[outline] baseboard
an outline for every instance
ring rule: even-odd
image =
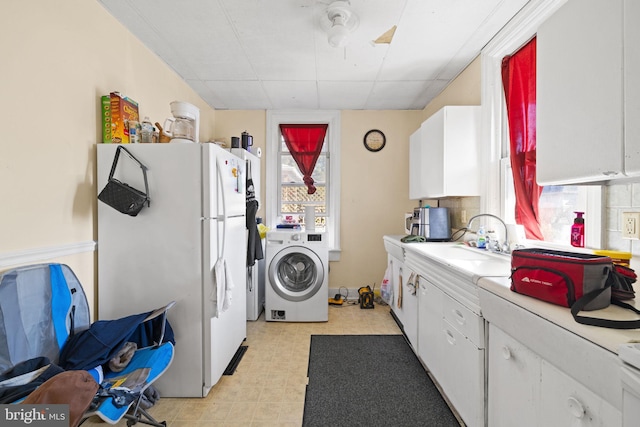
[[[52,247],[39,248],[13,252],[3,253],[0,254],[0,268],[5,268],[18,265],[41,263],[53,259],[85,252],[90,252],[96,249],[96,241],[88,241]]]

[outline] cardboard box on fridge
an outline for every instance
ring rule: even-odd
[[[129,98],[123,97],[117,92],[111,92],[110,97],[111,127],[111,141],[115,143],[130,143],[129,132],[129,121],[139,121],[138,103]]]
[[[112,132],[112,125],[110,105],[110,95],[103,95],[101,98],[101,104],[102,126],[102,133],[103,143],[112,143],[112,138],[111,134]]]

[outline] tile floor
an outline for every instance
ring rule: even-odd
[[[387,307],[376,303],[375,309],[361,310],[358,305],[346,304],[340,307],[329,306],[329,321],[320,323],[300,323],[266,322],[263,314],[258,321],[247,323],[247,350],[233,376],[223,376],[206,398],[163,398],[148,412],[159,421],[166,420],[169,427],[198,427],[229,426],[259,427],[266,426],[297,427],[302,425],[310,341],[311,334],[401,334]],[[108,425],[95,416],[82,423],[83,427]],[[121,420],[116,426],[126,426],[126,420]]]

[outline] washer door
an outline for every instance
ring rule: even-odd
[[[324,279],[324,267],[320,259],[317,254],[305,247],[299,246],[292,246],[284,249],[274,256],[270,264],[268,273],[271,285],[274,291],[281,297],[289,301],[304,301],[314,296],[322,286]]]

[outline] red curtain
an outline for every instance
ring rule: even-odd
[[[318,158],[321,152],[325,137],[328,124],[280,124],[280,129],[285,141],[287,147],[294,159],[300,171],[303,175],[304,182],[308,189],[308,194],[314,194],[317,188],[313,185],[314,181],[311,176],[315,167]]]
[[[515,213],[516,223],[524,225],[527,238],[531,239],[544,240],[539,223],[538,204],[542,188],[536,183],[536,39],[534,38],[514,54],[503,58],[502,63],[502,81],[505,94],[509,127],[510,145],[510,158],[514,181],[516,202]]]

